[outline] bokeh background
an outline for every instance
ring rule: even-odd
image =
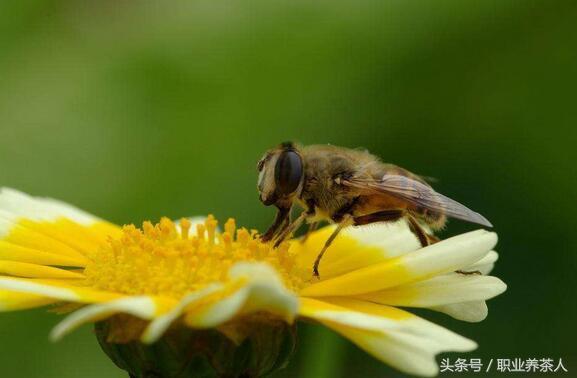
[[[389,161],[440,180],[435,188],[488,216],[499,233],[501,258],[494,272],[510,285],[507,293],[489,302],[490,316],[480,324],[466,324],[438,314],[422,314],[479,342],[481,348],[470,354],[448,354],[443,357],[519,358],[562,358],[571,374],[577,374],[576,324],[577,252],[576,146],[577,138],[577,1],[447,1],[352,0],[146,1],[117,1],[7,0],[0,2],[0,184],[68,201],[118,224],[212,212],[222,219],[234,215],[241,224],[265,229],[274,211],[261,205],[257,199],[255,163],[264,150],[284,140],[365,147]],[[57,344],[50,344],[46,334],[59,318],[41,311],[0,314],[0,377],[124,377],[100,351],[88,326]],[[334,334],[311,324],[300,327],[301,343],[292,365],[277,377],[401,376]],[[455,220],[444,234],[449,235],[475,228]]]

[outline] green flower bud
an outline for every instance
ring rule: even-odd
[[[258,377],[267,375],[286,366],[296,347],[296,326],[264,314],[257,314],[230,322],[216,329],[193,329],[181,324],[173,326],[154,344],[142,344],[137,337],[147,324],[143,321],[126,315],[118,315],[95,324],[95,332],[102,349],[118,367],[128,372],[130,377],[151,378],[226,377]]]

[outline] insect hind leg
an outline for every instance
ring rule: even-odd
[[[354,225],[365,225],[380,222],[393,222],[403,218],[406,214],[405,210],[386,210],[359,216],[353,217]]]
[[[411,231],[418,239],[422,247],[425,247],[431,244],[432,244],[428,234],[425,231],[415,219],[413,216],[408,216],[408,219],[409,227]]]
[[[405,210],[387,210],[360,216],[354,217],[355,225],[363,225],[380,222],[393,222],[406,217],[408,220],[408,224],[411,231],[418,239],[422,247],[432,244],[438,240],[434,236],[428,235],[418,223],[413,216],[409,215]]]
[[[404,210],[387,210],[360,216],[354,217],[354,225],[363,225],[380,222],[393,222],[405,217],[408,219],[408,224],[411,231],[418,239],[422,247],[424,247],[439,241],[437,237],[428,234],[420,225],[413,216],[409,214]]]

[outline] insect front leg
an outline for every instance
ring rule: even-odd
[[[264,242],[270,241],[277,235],[287,228],[290,222],[290,213],[291,207],[278,207],[278,210],[272,225],[269,228],[261,237],[261,240]]]
[[[275,241],[274,248],[277,248],[289,235],[297,230],[302,224],[309,214],[308,211],[303,211],[292,223],[285,228],[283,230]]]

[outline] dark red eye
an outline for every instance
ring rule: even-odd
[[[294,192],[297,188],[301,180],[303,173],[302,161],[299,155],[295,151],[287,150],[281,153],[276,163],[275,170],[275,175],[276,191],[283,196]]]

